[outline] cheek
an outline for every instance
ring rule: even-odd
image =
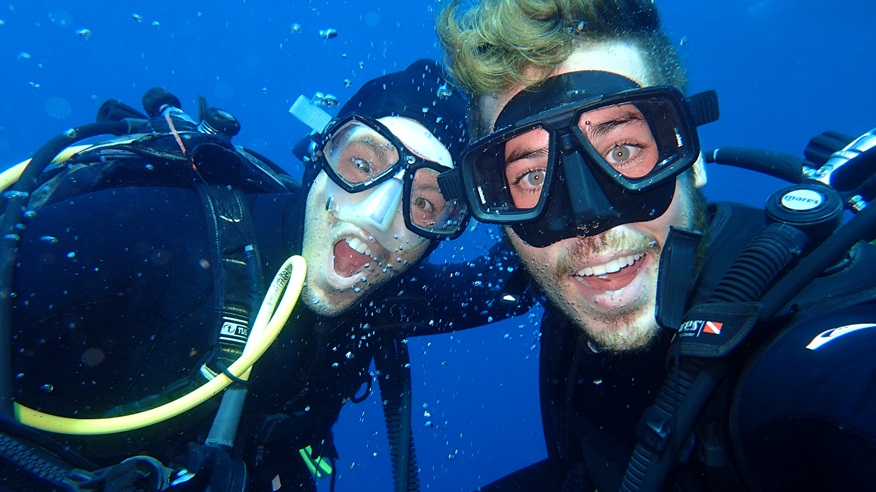
[[[384,236],[384,246],[393,253],[393,262],[397,256],[409,262],[416,261],[429,244],[429,240],[408,229],[404,219],[403,205],[399,203],[399,206],[390,228]]]
[[[302,253],[309,262],[322,262],[326,255],[333,254],[331,242],[331,232],[335,222],[334,216],[326,210],[326,200],[327,194],[324,182],[317,178],[310,190],[307,197],[303,230]]]
[[[505,233],[511,242],[512,246],[520,260],[533,273],[547,272],[551,267],[557,263],[557,252],[560,245],[559,243],[542,248],[536,248],[527,244],[509,227],[505,227]]]
[[[325,212],[325,206],[327,193],[326,188],[326,178],[325,173],[320,173],[314,181],[308,193],[306,205],[306,216],[309,217],[314,214],[319,214]]]
[[[396,244],[392,246],[392,261],[395,266],[405,268],[420,259],[424,253],[429,243],[426,239],[412,232],[407,230],[402,219],[400,229],[396,228],[393,235]]]
[[[399,265],[398,272],[401,273],[406,271],[413,266],[422,258],[424,253],[425,247],[420,248],[414,253],[402,257],[402,261]]]
[[[632,227],[636,227],[645,232],[656,239],[659,245],[663,245],[668,235],[670,226],[690,227],[692,223],[692,218],[690,212],[689,198],[685,190],[680,189],[680,184],[667,211],[661,216],[653,221],[631,224]]]

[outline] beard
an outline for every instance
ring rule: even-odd
[[[648,256],[648,262],[637,275],[646,275],[648,280],[630,302],[620,306],[600,306],[598,302],[586,300],[562,289],[545,289],[545,293],[575,326],[582,331],[603,351],[616,352],[647,349],[657,337],[659,329],[655,319],[656,276],[658,260],[661,249],[653,237],[631,229],[620,227],[596,236],[577,238],[573,244],[559,252],[556,265],[549,273],[556,287],[576,282],[575,276],[589,258],[610,256],[620,251],[627,251]]]
[[[645,303],[650,309],[629,310],[615,312],[587,323],[583,320],[570,317],[577,328],[583,331],[595,344],[600,351],[609,352],[626,352],[646,350],[654,343],[660,330],[653,315],[653,303]]]
[[[694,186],[689,172],[680,177],[674,201],[669,210],[670,215],[657,218],[662,222],[640,227],[635,224],[618,226],[596,236],[580,237],[553,244],[543,249],[530,246],[519,238],[509,226],[504,229],[519,257],[553,307],[564,314],[573,325],[589,337],[601,350],[614,352],[643,350],[652,346],[662,331],[656,320],[656,299],[659,259],[671,225],[705,230],[707,219],[704,198]],[[630,255],[637,259],[626,267],[636,269],[633,280],[625,286],[621,280],[624,276],[600,275],[594,271],[592,263],[599,258],[616,258],[618,254]]]

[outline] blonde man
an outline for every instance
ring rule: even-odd
[[[823,490],[875,483],[864,468],[845,470],[836,458],[846,446],[873,463],[876,422],[873,398],[859,386],[851,389],[841,381],[872,377],[874,334],[857,333],[859,344],[817,352],[805,348],[821,331],[840,326],[838,321],[805,324],[749,362],[744,379],[735,371],[717,394],[735,397],[713,398],[693,432],[673,436],[675,416],[655,418],[650,406],[666,376],[665,362],[670,336],[654,319],[658,304],[658,272],[672,226],[703,231],[709,242],[689,307],[705,299],[729,264],[763,226],[762,212],[738,207],[706,207],[698,190],[705,181],[695,126],[715,120],[718,112],[708,95],[685,98],[686,73],[662,29],[652,0],[483,0],[465,11],[454,1],[439,16],[437,27],[454,79],[469,92],[469,121],[474,140],[459,165],[472,213],[479,220],[503,224],[507,238],[545,298],[546,313],[541,326],[541,400],[548,459],[492,485],[487,490],[619,490],[630,490],[624,474],[637,442],[659,458],[664,445],[687,448],[680,460],[670,456],[661,479],[649,485],[673,490],[738,489],[746,485],[771,490]],[[802,295],[824,300],[825,292],[861,303],[855,288],[822,287],[861,266],[861,262],[827,280],[811,284]],[[826,381],[822,374],[799,369],[820,364],[843,375]],[[871,365],[852,373],[842,362],[857,354]],[[818,384],[830,398],[813,401],[808,392],[792,390]],[[685,300],[690,276],[667,286]],[[865,400],[866,417],[839,398]],[[694,272],[694,253],[686,265]]]

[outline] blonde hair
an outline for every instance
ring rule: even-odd
[[[440,13],[436,21],[436,30],[445,53],[450,74],[469,95],[469,115],[472,137],[477,138],[486,132],[478,115],[481,95],[503,92],[517,85],[534,85],[545,79],[571,55],[580,42],[627,40],[639,48],[645,61],[649,78],[654,85],[672,85],[684,91],[687,84],[686,73],[673,46],[660,27],[659,16],[652,0],[483,0],[465,12],[460,12],[461,0],[453,0]],[[528,67],[534,67],[541,70],[524,71]]]

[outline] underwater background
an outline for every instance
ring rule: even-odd
[[[138,2],[124,0],[58,1],[0,1],[0,170],[26,159],[48,139],[70,127],[91,122],[102,101],[113,97],[138,108],[144,91],[158,85],[177,95],[191,115],[197,113],[197,95],[236,115],[243,127],[235,142],[266,155],[298,177],[302,169],[289,150],[309,130],[287,112],[298,95],[332,94],[343,104],[365,80],[403,68],[420,57],[441,58],[431,22],[441,3],[411,0],[285,0],[238,0]],[[702,147],[743,146],[800,155],[810,138],[828,129],[855,136],[876,127],[875,5],[872,0],[833,1],[799,0],[657,0],[666,27],[689,69],[691,94],[712,88],[719,92],[721,119],[700,129]],[[409,343],[414,381],[414,429],[422,490],[469,491],[545,456],[537,400],[537,326],[540,315],[538,308],[525,317],[451,335],[411,338]],[[363,403],[346,406],[334,431],[339,451],[337,491],[379,491],[392,489],[390,462],[379,398],[375,394]],[[759,206],[782,182],[749,172],[711,167],[706,194],[710,200],[732,200]],[[475,225],[460,240],[442,245],[431,261],[462,261],[479,256],[499,235],[495,228]]]

